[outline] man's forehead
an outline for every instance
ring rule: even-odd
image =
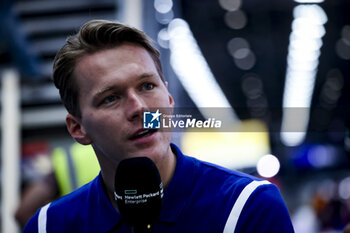
[[[80,90],[94,88],[85,83],[88,79],[91,84],[98,82],[99,90],[95,89],[94,92],[99,92],[105,87],[109,85],[113,85],[113,80],[121,79],[133,77],[136,78],[154,77],[163,81],[163,80],[160,76],[154,61],[147,50],[138,45],[130,43],[125,43],[125,44],[115,47],[98,51],[94,53],[84,55],[77,63],[74,72],[77,84]],[[105,79],[102,82],[101,79]]]
[[[146,58],[150,60],[155,65],[153,60],[151,56],[147,50],[141,46],[136,44],[128,43],[123,44],[115,47],[102,49],[98,51],[91,53],[85,54],[77,61],[76,66],[76,70],[80,70],[81,68],[85,69],[85,66],[89,67],[93,66],[96,69],[103,69],[111,65],[117,65],[116,62],[120,64],[124,61],[136,61],[141,62]]]

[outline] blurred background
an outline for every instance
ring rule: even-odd
[[[1,0],[0,10],[1,134],[1,232],[19,232],[20,228],[15,220],[15,213],[30,185],[46,178],[54,169],[53,150],[74,145],[65,127],[65,110],[60,101],[59,95],[51,80],[53,58],[68,36],[76,33],[82,24],[91,19],[104,19],[120,21],[144,30],[152,39],[161,52],[163,70],[177,107],[197,108],[206,119],[211,116],[205,109],[209,107],[224,108],[230,110],[228,115],[235,130],[228,132],[176,132],[172,138],[187,154],[228,167],[268,179],[279,187],[289,209],[296,233],[331,232],[342,232],[346,224],[350,222],[350,78],[350,1],[343,0],[145,0]]]

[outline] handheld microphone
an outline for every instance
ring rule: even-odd
[[[155,222],[160,215],[163,193],[163,187],[158,169],[151,159],[144,157],[137,157],[128,159],[122,160],[117,168],[115,176],[115,191],[114,193],[118,208],[120,213],[125,220],[127,224],[131,226],[133,232],[150,232],[151,224]]]

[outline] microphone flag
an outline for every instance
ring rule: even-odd
[[[163,186],[158,169],[152,160],[146,157],[136,157],[122,160],[116,170],[115,177],[115,190],[114,194],[120,214],[129,225],[134,228],[140,228],[149,229],[151,224],[155,222],[160,215],[163,193]]]

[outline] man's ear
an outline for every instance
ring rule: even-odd
[[[171,107],[174,107],[175,103],[174,99],[173,98],[168,89],[168,83],[166,80],[164,83],[168,91],[169,102]]]
[[[87,145],[91,144],[92,141],[91,140],[88,136],[84,128],[81,124],[81,120],[74,116],[70,114],[67,114],[66,118],[66,122],[67,128],[71,136],[79,143],[83,145]]]
[[[173,108],[175,104],[175,102],[171,94],[169,93],[168,95],[170,106]]]

